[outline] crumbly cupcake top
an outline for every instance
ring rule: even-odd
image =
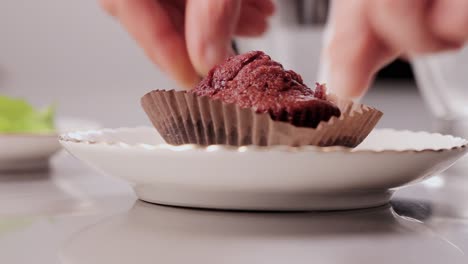
[[[308,87],[304,84],[301,76],[292,70],[285,70],[281,64],[273,60],[267,55],[260,51],[253,51],[228,58],[225,62],[214,67],[202,81],[191,92],[199,96],[207,96],[213,99],[219,99],[226,103],[233,103],[245,108],[252,108],[259,113],[269,113],[274,120],[289,122],[297,126],[316,127],[320,121],[326,121],[333,116],[340,116],[340,109],[332,103],[326,100],[326,89],[324,85],[317,84],[315,90]]]

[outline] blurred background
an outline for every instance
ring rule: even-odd
[[[149,124],[139,104],[140,97],[149,90],[179,88],[172,81],[146,58],[142,51],[115,20],[104,13],[100,8],[97,0],[53,0],[33,1],[17,0],[3,2],[0,11],[0,94],[25,98],[37,106],[46,105],[56,101],[58,105],[57,117],[75,117],[94,120],[107,127],[132,126]],[[316,79],[323,26],[327,13],[328,1],[295,1],[277,0],[278,12],[271,22],[270,31],[263,38],[236,40],[241,52],[253,49],[264,50],[287,67],[299,71],[308,83],[314,83]],[[409,65],[400,60],[379,72],[378,80],[369,94],[364,98],[364,102],[375,106],[384,111],[386,115],[378,126],[419,130],[432,128],[431,117],[417,91]],[[415,117],[410,120],[399,118],[409,114]]]

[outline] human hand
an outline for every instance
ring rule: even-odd
[[[126,29],[144,50],[146,54],[151,60],[185,87],[190,88],[199,81],[200,75],[204,75],[215,65],[219,63],[227,57],[233,54],[231,43],[232,38],[236,35],[241,36],[258,36],[267,30],[267,19],[274,13],[274,6],[271,0],[100,0],[101,5],[108,13],[117,18]]]
[[[401,56],[411,56],[451,49],[460,48],[468,39],[468,1],[462,0],[334,0],[326,36],[325,46],[323,52],[324,64],[324,79],[328,81],[328,86],[337,94],[347,97],[361,97],[370,84],[376,72],[391,61]]]

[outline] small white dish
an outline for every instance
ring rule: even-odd
[[[153,127],[109,129],[67,133],[60,137],[61,144],[73,155],[107,174],[125,179],[132,183],[137,196],[141,199],[149,202],[180,206],[223,209],[256,210],[330,210],[372,207],[387,203],[395,189],[445,170],[466,153],[468,142],[464,139],[430,133],[388,130],[374,130],[361,145],[354,149],[348,149],[340,147],[289,147],[285,146],[267,147],[248,146],[239,148],[219,145],[204,147],[193,145],[172,146],[165,144]]]
[[[0,133],[0,156],[0,172],[22,171],[46,169],[48,166],[48,161],[51,156],[61,149],[61,145],[58,141],[58,134],[79,129],[95,129],[100,127],[96,122],[73,119],[57,120],[57,127],[58,133],[35,134],[33,133],[20,133],[4,134]]]

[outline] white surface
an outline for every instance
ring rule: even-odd
[[[61,153],[53,158],[50,172],[22,173],[0,173],[0,263],[19,264],[35,263],[40,264],[48,264],[57,263],[57,250],[67,237],[75,231],[95,222],[112,212],[124,211],[133,204],[135,198],[130,189],[127,185],[116,180],[111,181],[107,178],[83,168],[65,153]]]
[[[374,130],[362,144],[353,150],[339,147],[320,148],[314,147],[293,148],[284,146],[261,148],[252,146],[236,148],[219,146],[210,146],[206,148],[199,148],[193,145],[172,146],[166,144],[153,128],[149,127],[112,129],[68,133],[61,137],[61,142],[68,151],[88,164],[110,175],[128,180],[134,186],[137,196],[146,201],[164,204],[195,207],[228,209],[267,210],[325,210],[359,208],[381,205],[387,203],[391,196],[390,190],[443,171],[465,153],[467,140],[435,134],[388,130]]]
[[[137,201],[128,212],[108,218],[72,236],[62,248],[59,255],[63,263],[76,264],[91,264],[114,263],[112,264],[162,262],[169,263],[354,263],[462,263],[464,257],[462,251],[419,221],[398,216],[389,206],[374,209],[342,212],[279,214],[281,213],[253,214],[238,212],[224,212],[198,211],[157,206]],[[135,247],[135,241],[139,241],[139,246]]]

